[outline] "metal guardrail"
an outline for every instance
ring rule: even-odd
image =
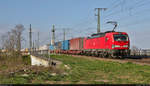
[[[36,51],[32,51],[30,54],[37,57],[47,60],[54,62],[53,61],[53,60],[57,60],[57,59],[51,58],[50,55],[50,51],[48,50],[40,50]],[[59,61],[60,60],[58,60],[58,61]]]
[[[135,50],[137,51],[131,50],[131,55],[139,55],[146,56],[150,56],[150,49],[143,49],[139,50]]]

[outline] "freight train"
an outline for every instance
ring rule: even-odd
[[[130,42],[128,34],[125,32],[120,32],[110,31],[109,31],[101,33],[93,34],[89,37],[81,37],[75,38],[68,40],[60,41],[55,43],[54,45],[50,45],[50,52],[53,53],[58,53],[69,54],[86,55],[101,57],[108,58],[108,57],[113,58],[122,58],[122,57],[130,55],[130,51],[129,46],[130,48]]]

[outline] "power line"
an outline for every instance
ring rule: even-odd
[[[132,4],[132,6],[125,9],[124,12],[132,9],[132,10],[138,7],[135,7],[136,5],[139,7],[143,6],[143,5],[147,4],[147,2],[141,5],[139,5],[137,4],[142,3],[140,2],[144,0],[142,0],[138,2],[134,4]],[[123,11],[121,10],[117,10],[119,11],[115,11],[103,17],[105,18],[109,16],[109,17],[115,14],[117,14]]]
[[[118,2],[116,5],[112,6],[111,4],[110,6],[112,6],[111,8],[109,6],[107,11],[112,12],[109,10],[114,9],[120,5],[121,1],[119,3],[118,0],[116,0],[116,2],[114,2],[115,3]],[[110,9],[109,8],[110,8]],[[113,11],[113,10],[112,11]]]
[[[72,34],[76,33],[81,34],[81,32],[83,32],[88,31],[84,28],[86,27],[88,30],[88,26],[94,24],[92,23],[96,23],[97,22],[93,22],[92,19],[90,22],[86,23],[87,24],[83,26],[81,30],[81,27],[79,28],[74,27],[77,29],[72,28],[72,31],[70,32],[74,32]],[[70,28],[70,30],[71,30],[71,29]]]
[[[109,7],[106,8],[112,8],[114,5],[115,4],[117,4],[115,3],[119,1],[117,0],[116,0],[110,4]],[[111,10],[109,9],[106,11]]]
[[[142,14],[146,12],[149,12],[150,9],[145,9],[141,11],[137,11],[135,12],[133,17],[135,17],[136,15]],[[123,16],[121,18],[118,19],[116,19],[117,21],[123,20],[123,21],[129,19],[129,18],[131,19],[132,17],[130,18],[130,16],[127,16],[127,17]],[[129,17],[129,18],[126,18]],[[141,17],[141,16],[140,17]]]
[[[145,20],[149,20],[150,18],[149,17],[147,18],[147,17],[138,21],[137,20],[134,22],[122,25],[119,27],[125,27],[132,26],[138,24],[142,23],[140,22],[145,23],[149,23]]]
[[[149,12],[150,10],[150,9],[144,9],[143,11],[139,11],[134,13],[134,17],[140,14],[142,14],[146,12]],[[126,20],[130,18],[131,19],[133,17],[128,16],[128,18],[124,16],[118,19],[116,19],[117,21],[122,20]]]

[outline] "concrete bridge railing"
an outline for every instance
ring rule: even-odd
[[[33,53],[30,55],[31,61],[31,65],[44,66],[46,67],[59,65],[62,63],[60,61],[53,59],[49,57],[50,58],[45,58],[47,57],[41,54],[37,54]]]

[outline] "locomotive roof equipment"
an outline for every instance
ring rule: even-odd
[[[112,31],[114,31],[115,30],[117,26],[117,22],[115,21],[110,21],[106,22],[107,24],[110,23],[114,25],[114,27]]]

